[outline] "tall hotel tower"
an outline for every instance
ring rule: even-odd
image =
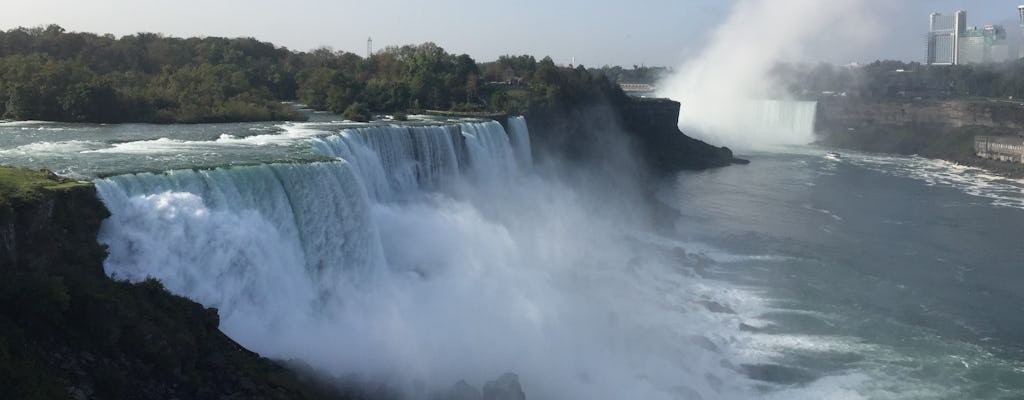
[[[1018,8],[1019,21],[1022,35],[1020,39],[1024,40],[1024,5],[1020,5]],[[1018,58],[1024,58],[1024,43],[1022,43],[1019,48],[1018,54]]]
[[[930,15],[930,29],[928,35],[928,52],[927,63],[933,65],[955,65],[959,63],[959,48],[960,36],[966,29],[966,11],[958,11],[951,15],[944,15],[940,13],[934,13]]]

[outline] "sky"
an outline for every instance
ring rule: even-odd
[[[525,0],[507,1],[407,0],[89,0],[0,0],[0,30],[57,23],[69,31],[121,35],[150,31],[171,36],[207,36],[252,37],[303,52],[324,46],[365,55],[368,37],[372,37],[375,50],[386,46],[434,42],[452,53],[467,53],[479,62],[493,60],[504,54],[529,54],[537,57],[550,56],[559,64],[675,66],[699,54],[715,31],[743,0],[642,0],[630,2],[599,0]],[[845,63],[892,59],[924,61],[924,39],[930,12],[968,11],[968,25],[1005,24],[1011,34],[1021,34],[1016,21],[1017,6],[1024,0],[891,0],[880,6],[878,1],[865,0],[864,10],[839,23],[866,32],[862,40],[853,43],[824,34],[807,43],[799,61]],[[792,18],[780,18],[779,24],[804,24],[804,14],[794,10]]]

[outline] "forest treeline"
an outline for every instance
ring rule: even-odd
[[[620,99],[625,95],[602,74],[591,74],[583,65],[572,68],[557,66],[548,56],[538,61],[532,56],[503,56],[493,62],[479,63],[466,54],[454,55],[432,43],[387,48],[368,57],[322,48],[307,52],[293,51],[251,38],[175,38],[152,33],[142,33],[120,37],[66,31],[56,24],[44,27],[20,28],[0,32],[0,118],[20,120],[186,123],[302,119],[304,114],[281,102],[298,101],[316,109],[328,110],[356,120],[366,119],[370,112],[401,113],[432,109],[466,111],[502,111],[520,113],[599,100]]]
[[[791,94],[809,98],[844,94],[855,97],[878,98],[964,99],[971,98],[1003,98],[1024,99],[1024,61],[1017,60],[1000,63],[956,65],[952,66],[936,65],[926,65],[916,62],[885,60],[859,66],[839,66],[828,64],[779,64],[773,71],[773,75],[784,84],[782,89]]]

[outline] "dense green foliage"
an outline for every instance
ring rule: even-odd
[[[10,202],[14,199],[19,199],[23,201],[31,201],[38,197],[43,190],[59,190],[88,184],[71,181],[60,181],[53,173],[46,171],[32,171],[9,168],[0,168],[0,207],[10,206]]]
[[[673,72],[671,68],[662,67],[632,66],[632,69],[627,69],[620,66],[610,66],[606,65],[600,68],[594,68],[590,69],[591,73],[598,75],[603,75],[608,77],[608,79],[616,83],[636,83],[655,84],[663,79],[667,78]]]
[[[351,108],[361,120],[370,112],[400,113],[425,110],[494,111],[527,112],[535,107],[555,106],[595,97],[604,98],[618,91],[602,73],[597,79],[583,67],[571,68],[557,67],[548,57],[538,62],[531,56],[504,56],[493,62],[479,65],[467,55],[452,55],[433,43],[386,48],[367,58],[323,48],[308,52],[296,52],[250,38],[173,38],[147,32],[118,38],[87,33],[70,33],[55,24],[44,28],[21,28],[0,32],[0,118],[104,122],[206,122],[299,119],[302,115],[280,102],[297,100],[314,108],[342,114]]]
[[[785,85],[784,89],[790,94],[806,97],[845,93],[851,96],[878,98],[968,98],[975,97],[1024,99],[1024,59],[1002,63],[958,65],[954,66],[924,65],[916,62],[876,61],[865,66],[838,66],[827,64],[808,65],[804,64],[780,64],[774,70],[774,75]]]
[[[506,74],[514,76],[513,80],[497,83],[491,83],[482,91],[487,97],[488,109],[492,111],[503,111],[518,114],[528,114],[547,111],[562,111],[575,107],[599,104],[624,104],[626,97],[619,87],[603,75],[592,74],[582,65],[573,68],[557,66],[549,56],[535,62],[533,58],[528,56],[512,57],[505,56],[499,59],[495,64],[501,65]]]
[[[141,33],[120,38],[83,33],[68,33],[58,26],[51,25],[45,28],[15,29],[0,33],[0,117],[10,119],[110,122],[146,121],[161,122],[213,122],[301,118],[300,114],[280,103],[279,99],[293,97],[295,81],[284,69],[291,52],[251,39],[193,38],[189,39],[167,38],[154,34]]]

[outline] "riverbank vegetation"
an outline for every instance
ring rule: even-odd
[[[1016,60],[999,63],[955,65],[927,65],[916,62],[885,60],[863,65],[853,65],[839,66],[825,63],[815,64],[778,64],[773,71],[773,77],[783,84],[781,89],[787,94],[805,98],[819,98],[823,96],[843,96],[892,99],[903,98],[922,100],[931,99],[963,99],[996,98],[1007,100],[1024,98],[1024,60]]]
[[[557,67],[549,57],[538,61],[532,56],[504,56],[493,62],[480,63],[465,54],[453,55],[433,43],[390,47],[366,57],[322,48],[307,52],[294,51],[252,38],[178,38],[149,33],[121,36],[69,32],[54,24],[44,27],[11,29],[0,33],[0,119],[93,122],[135,122],[184,123],[303,119],[304,115],[283,102],[296,100],[313,108],[363,118],[369,113],[405,113],[425,110],[494,111],[521,113],[597,99],[622,98],[622,92],[601,73],[593,73],[582,67]]]

